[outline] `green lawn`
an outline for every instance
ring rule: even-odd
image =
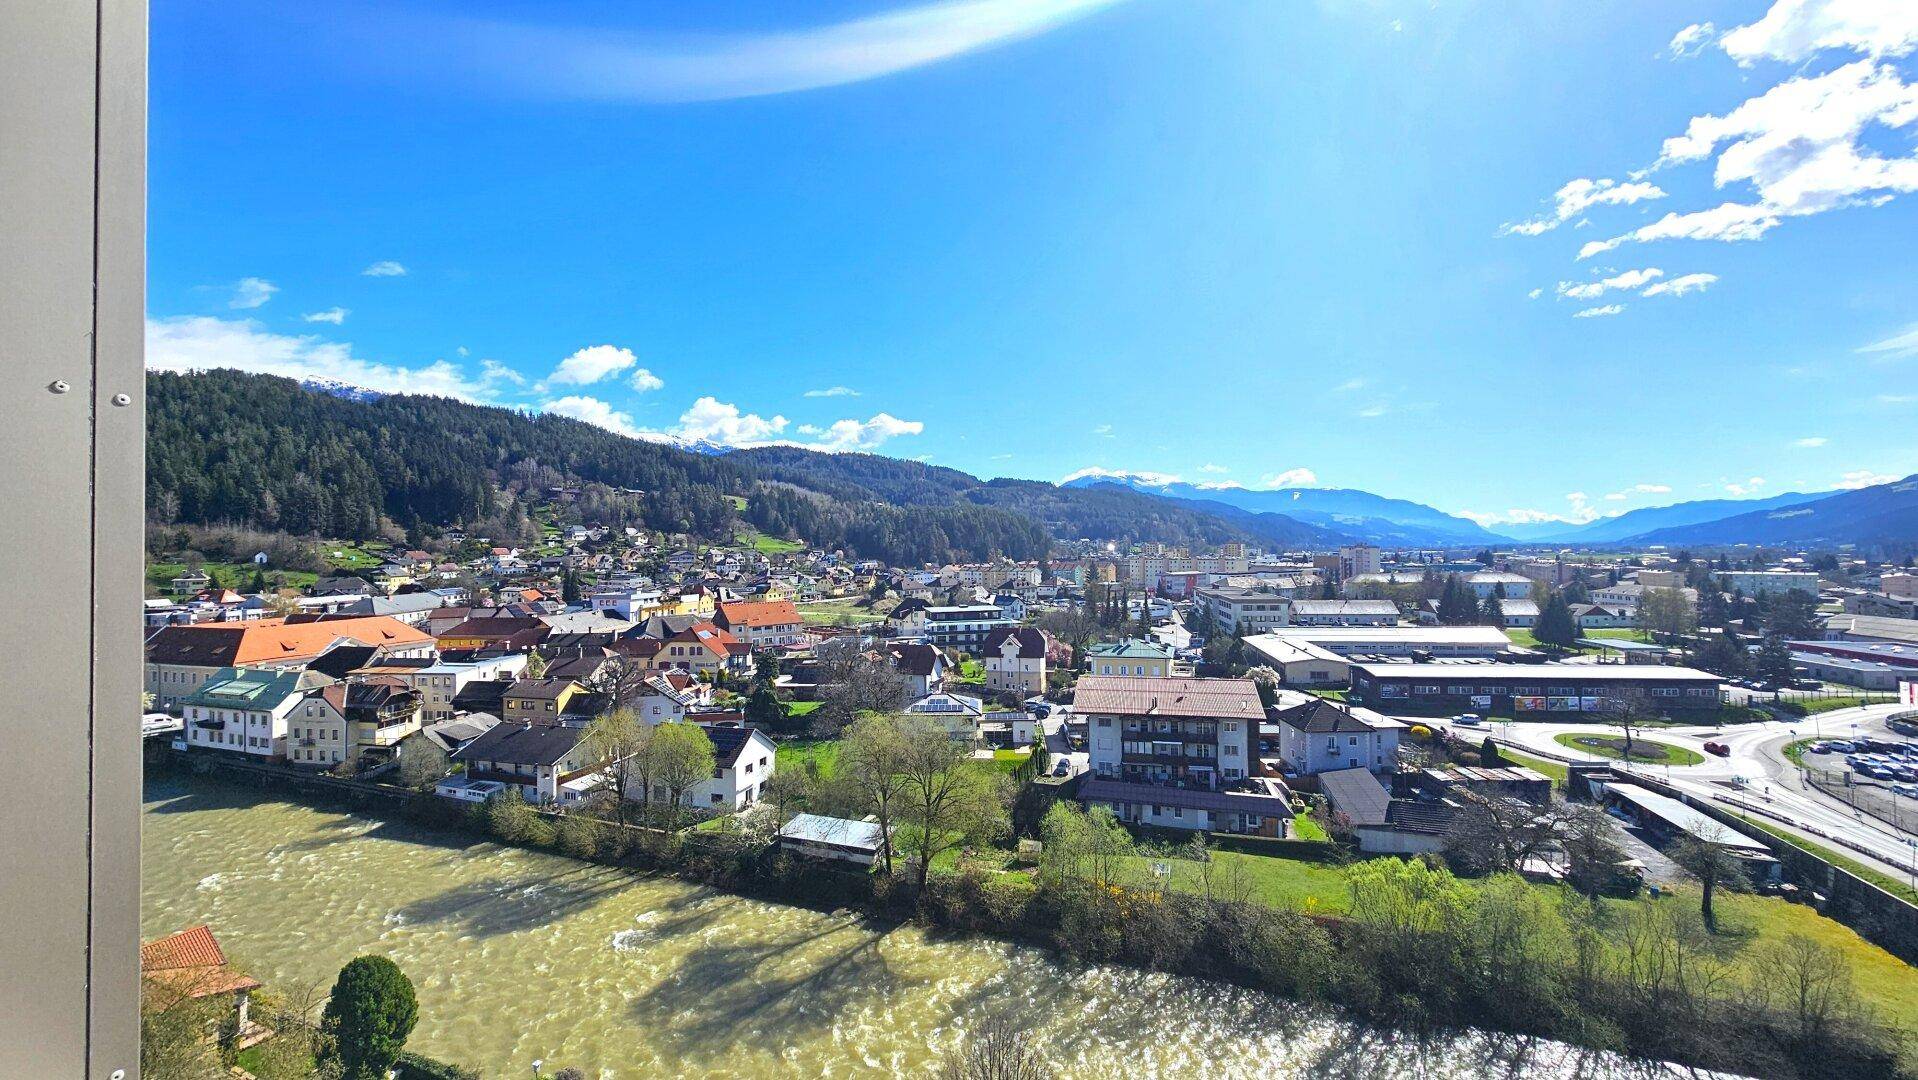
[[[1715,902],[1723,927],[1750,932],[1754,936],[1741,952],[1740,964],[1760,962],[1759,946],[1797,934],[1836,949],[1849,960],[1857,993],[1881,1012],[1886,1020],[1909,1031],[1918,1028],[1918,970],[1863,938],[1847,926],[1824,917],[1811,908],[1772,897],[1721,894]],[[1674,902],[1696,903],[1692,898],[1682,894]]]
[[[1211,873],[1215,895],[1232,875],[1234,867],[1242,867],[1252,900],[1271,906],[1317,913],[1342,913],[1349,907],[1350,893],[1344,870],[1339,866],[1280,857],[1214,850],[1211,854]],[[1159,862],[1170,867],[1169,888],[1200,893],[1204,888],[1201,863],[1189,859],[1140,857],[1128,861],[1150,881],[1150,863]]]
[[[776,749],[775,762],[776,770],[803,770],[808,762],[816,763],[821,777],[830,777],[835,767],[840,745],[837,739],[794,739],[779,743]]]
[[[795,701],[782,703],[787,717],[796,718],[804,717],[819,709],[823,703],[816,701]]]
[[[861,607],[859,597],[830,601],[808,601],[797,606],[803,623],[851,626],[872,623],[880,618],[868,608]]]
[[[772,537],[753,529],[746,529],[741,535],[743,542],[759,553],[769,556],[788,554],[804,550],[806,546],[803,542]]]
[[[1327,841],[1329,838],[1318,822],[1307,811],[1293,815],[1292,832],[1294,837],[1301,840],[1316,841]]]
[[[320,544],[322,556],[335,570],[356,571],[376,567],[387,561],[392,546],[384,541],[355,542],[341,541],[325,541]]]
[[[1566,765],[1516,751],[1501,744],[1498,748],[1500,758],[1511,763],[1527,767],[1551,778],[1555,786],[1564,787],[1567,781],[1568,770]]]
[[[1679,765],[1693,765],[1704,762],[1703,755],[1682,747],[1635,737],[1632,741],[1632,760],[1652,764]],[[1555,737],[1554,741],[1569,748],[1616,760],[1625,760],[1625,741],[1622,735],[1598,735],[1574,733],[1565,733]]]
[[[974,659],[963,660],[960,666],[959,679],[965,682],[984,682],[984,670],[982,661]]]
[[[1896,698],[1891,694],[1874,694],[1838,697],[1806,699],[1787,699],[1788,703],[1802,708],[1807,715],[1817,714],[1841,709],[1854,708],[1869,704],[1892,702]]]

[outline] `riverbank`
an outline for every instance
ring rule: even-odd
[[[1577,917],[1548,891],[1526,886],[1483,904],[1473,886],[1458,895],[1467,921],[1443,926],[1444,935],[1422,931],[1382,952],[1380,927],[1370,922],[1303,920],[1293,913],[1230,898],[1224,875],[1201,895],[1086,887],[1082,880],[1042,889],[1019,875],[935,873],[917,914],[941,926],[1044,946],[1064,962],[1111,961],[1288,994],[1282,1009],[1311,1008],[1299,1002],[1334,1002],[1377,1024],[1441,1033],[1459,1017],[1532,1035],[1551,1034],[1719,1069],[1786,1075],[1770,1014],[1724,992],[1754,980],[1729,958],[1709,955],[1753,944],[1739,935],[1686,944],[1686,905],[1669,899],[1653,910],[1597,908]],[[915,899],[882,878],[831,872],[776,857],[737,838],[705,833],[668,841],[595,826],[592,858],[628,870],[662,870],[743,894],[813,903],[825,911],[857,906],[868,926],[891,933],[915,910]],[[1669,985],[1626,963],[1606,941],[1595,940],[1604,969],[1578,973],[1566,967],[1589,933],[1640,934],[1640,947],[1685,956],[1705,945],[1705,954],[1689,958],[1691,979],[1704,972],[1704,982]],[[1528,935],[1517,952],[1478,958],[1482,922],[1516,899],[1537,918],[1535,923],[1500,931]],[[476,822],[468,809],[430,798],[397,804],[380,799],[385,812],[404,805],[439,818],[440,828],[502,827],[501,821]],[[578,852],[579,836],[553,835],[549,824],[533,819],[540,835],[513,835],[514,841]],[[1521,987],[1485,984],[1480,969],[1492,961],[1525,976]],[[1866,1046],[1835,1030],[1826,1034],[1825,1057],[1838,1060]],[[1403,965],[1399,956],[1442,942],[1445,933],[1455,937],[1430,963]],[[1687,1025],[1668,1024],[1674,1008],[1692,1013]],[[1792,909],[1792,914],[1816,920],[1809,910]]]
[[[146,810],[144,923],[149,936],[202,921],[214,924],[234,961],[273,988],[327,980],[351,955],[389,954],[415,980],[422,1004],[413,1048],[502,1077],[528,1075],[533,1058],[615,1080],[657,1076],[896,1076],[927,1070],[985,1015],[1012,1013],[1062,1077],[1355,1075],[1669,1075],[1669,1071],[1542,1040],[1470,1032],[1420,1039],[1352,1022],[1336,1012],[1217,982],[1066,959],[1012,942],[744,898],[669,878],[579,862],[413,823],[317,806],[204,778],[176,774],[150,777]]]

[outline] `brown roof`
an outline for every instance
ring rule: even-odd
[[[1047,656],[1049,643],[1048,636],[1044,631],[1035,627],[1018,626],[1014,627],[998,627],[989,632],[980,651],[982,655],[1001,655],[1004,640],[1009,637],[1016,639],[1019,647],[1016,656],[1026,659],[1039,659]]]
[[[530,631],[551,630],[539,618],[512,616],[470,618],[442,632],[438,637],[456,639],[505,639]]]
[[[798,624],[801,620],[794,603],[788,600],[776,601],[723,603],[718,605],[718,623],[729,628],[737,626],[761,626]]]
[[[387,647],[429,644],[433,639],[423,632],[387,615],[292,623],[277,618],[237,624],[174,625],[163,628],[147,640],[146,661],[153,663],[199,666],[239,666],[307,660],[319,656],[337,640],[345,637],[364,645]]]
[[[1153,678],[1086,675],[1075,683],[1074,712],[1126,715],[1207,718],[1244,718],[1255,722],[1263,716],[1263,706],[1254,683],[1247,679]]]

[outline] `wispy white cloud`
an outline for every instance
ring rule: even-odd
[[[1828,438],[1821,436],[1810,436],[1797,439],[1792,443],[1793,447],[1807,449],[1824,447],[1828,442]]]
[[[811,389],[804,392],[803,396],[809,398],[856,397],[861,395],[858,390],[841,385],[837,385],[821,389]]]
[[[541,96],[662,102],[710,101],[773,95],[848,84],[883,77],[1041,34],[1114,5],[1120,0],[941,0],[847,21],[792,30],[750,34],[668,35],[618,32],[600,28],[562,28],[473,20],[451,20],[427,27],[441,49],[451,44],[450,56],[423,56],[382,41],[376,45],[392,65],[455,64],[453,76]],[[787,10],[808,11],[807,5],[790,5]]]
[[[1574,318],[1593,318],[1617,315],[1625,310],[1625,306],[1618,303],[1587,308],[1574,313]]]
[[[391,277],[404,276],[408,273],[407,268],[397,261],[389,260],[380,260],[371,264],[361,271],[362,276],[377,277]]]
[[[1715,26],[1710,21],[1702,23],[1689,25],[1677,32],[1667,46],[1666,55],[1674,59],[1695,56],[1711,43],[1716,34]]]
[[[1767,482],[1763,477],[1753,476],[1743,481],[1735,482],[1724,482],[1724,488],[1727,493],[1737,497],[1744,497],[1748,495],[1756,494],[1757,490],[1765,486]]]
[[[228,302],[228,308],[239,310],[256,309],[266,304],[279,289],[276,285],[259,277],[245,277],[235,283],[231,297]]]
[[[1091,429],[1091,433],[1100,437],[1110,438],[1114,436],[1114,430],[1113,425],[1108,423],[1097,425]]]
[[[1856,351],[1861,354],[1876,355],[1884,359],[1901,358],[1918,355],[1918,323],[1912,323],[1891,336],[1858,348]]]
[[[1199,471],[1205,473],[1219,474],[1231,471],[1225,466],[1213,463],[1206,463],[1199,466]]]
[[[1579,178],[1568,182],[1554,193],[1554,207],[1551,212],[1533,219],[1501,226],[1499,234],[1535,236],[1554,229],[1594,206],[1625,205],[1665,197],[1666,193],[1654,183],[1636,180],[1621,182],[1606,178],[1597,179]]]
[[[1643,290],[1639,295],[1647,297],[1662,295],[1668,295],[1679,297],[1704,290],[1719,280],[1716,275],[1708,273],[1692,273],[1653,284]]]
[[[1795,64],[1827,49],[1843,49],[1875,58],[1907,55],[1918,47],[1918,8],[1906,0],[1779,0],[1755,23],[1728,30],[1719,43],[1726,53],[1746,67],[1763,58]]]
[[[413,366],[372,361],[356,355],[350,343],[328,341],[317,335],[289,335],[272,332],[255,320],[194,316],[149,319],[146,324],[147,368],[160,371],[191,371],[229,369],[301,379],[317,378],[333,380],[386,393],[429,394],[480,403],[494,403],[501,376],[492,370],[477,376],[444,359]]]
[[[302,316],[303,321],[310,323],[326,323],[334,325],[341,325],[349,313],[348,309],[336,306],[322,311],[307,313]]]
[[[1635,289],[1654,281],[1662,276],[1664,272],[1655,267],[1624,271],[1598,280],[1581,282],[1560,281],[1555,290],[1559,296],[1572,299],[1586,300],[1598,298],[1608,291]]]
[[[1361,377],[1356,377],[1347,380],[1334,388],[1336,392],[1345,393],[1354,392],[1363,389],[1369,385],[1369,381]]]

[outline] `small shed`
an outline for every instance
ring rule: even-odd
[[[870,866],[877,861],[886,843],[885,831],[875,822],[854,820],[800,813],[778,831],[778,844],[782,849],[811,857],[832,859]]]

